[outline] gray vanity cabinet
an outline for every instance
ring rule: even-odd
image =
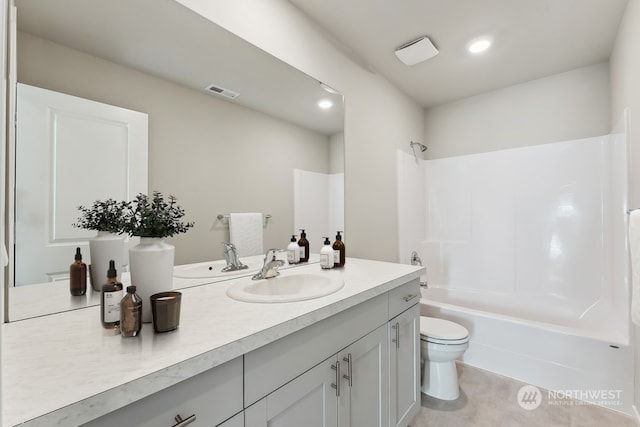
[[[415,280],[308,325],[301,325],[298,331],[275,340],[244,355],[86,424],[90,427],[125,425],[148,427],[174,426],[176,414],[185,419],[194,414],[198,417],[194,425],[229,427],[265,427],[275,425],[285,427],[406,427],[419,409],[419,282]]]

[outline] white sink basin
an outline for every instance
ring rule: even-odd
[[[243,260],[239,260],[249,268],[245,269],[225,272],[221,270],[226,267],[226,262],[223,260],[178,266],[174,267],[173,277],[190,279],[209,278],[231,277],[243,275],[254,275],[262,266],[262,260],[258,259],[254,260]]]
[[[344,285],[344,281],[340,278],[326,276],[317,274],[301,273],[293,273],[272,278],[257,280],[253,280],[249,277],[238,280],[231,285],[227,291],[227,295],[233,299],[246,302],[268,303],[293,302],[318,298],[331,294],[341,289]]]

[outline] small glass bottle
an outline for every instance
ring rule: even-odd
[[[120,303],[120,331],[123,337],[134,337],[138,335],[142,327],[142,299],[136,293],[136,286],[132,285],[126,288],[127,293],[122,299]]]
[[[306,238],[306,234],[304,229],[299,229],[301,230],[300,239],[298,240],[298,244],[300,247],[300,255],[299,262],[308,262],[309,258],[309,242]]]
[[[70,277],[69,275],[70,292],[72,296],[80,296],[85,295],[87,288],[87,266],[82,260],[82,256],[80,248],[78,247],[75,254],[74,263],[70,265]]]
[[[341,231],[337,231],[336,239],[332,247],[334,251],[334,267],[343,267],[345,263],[345,246],[342,240]]]
[[[102,324],[105,329],[114,329],[120,324],[120,302],[123,296],[123,285],[117,280],[117,273],[114,260],[110,260],[106,283],[102,286],[101,305],[101,318]]]

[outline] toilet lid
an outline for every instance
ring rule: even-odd
[[[437,340],[447,341],[462,340],[468,338],[469,334],[468,330],[464,327],[456,323],[442,319],[422,316],[420,319],[420,332],[422,336],[429,338],[433,338]]]

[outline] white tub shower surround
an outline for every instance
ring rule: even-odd
[[[471,335],[470,347],[463,357],[464,362],[543,387],[556,390],[583,390],[604,389],[621,390],[619,402],[598,402],[620,411],[631,413],[632,395],[632,352],[629,346],[629,273],[626,232],[627,168],[626,135],[622,133],[570,141],[441,159],[417,161],[412,155],[398,152],[399,260],[407,263],[412,250],[417,250],[427,268],[428,290],[424,291],[423,313],[454,320],[469,328]]]

